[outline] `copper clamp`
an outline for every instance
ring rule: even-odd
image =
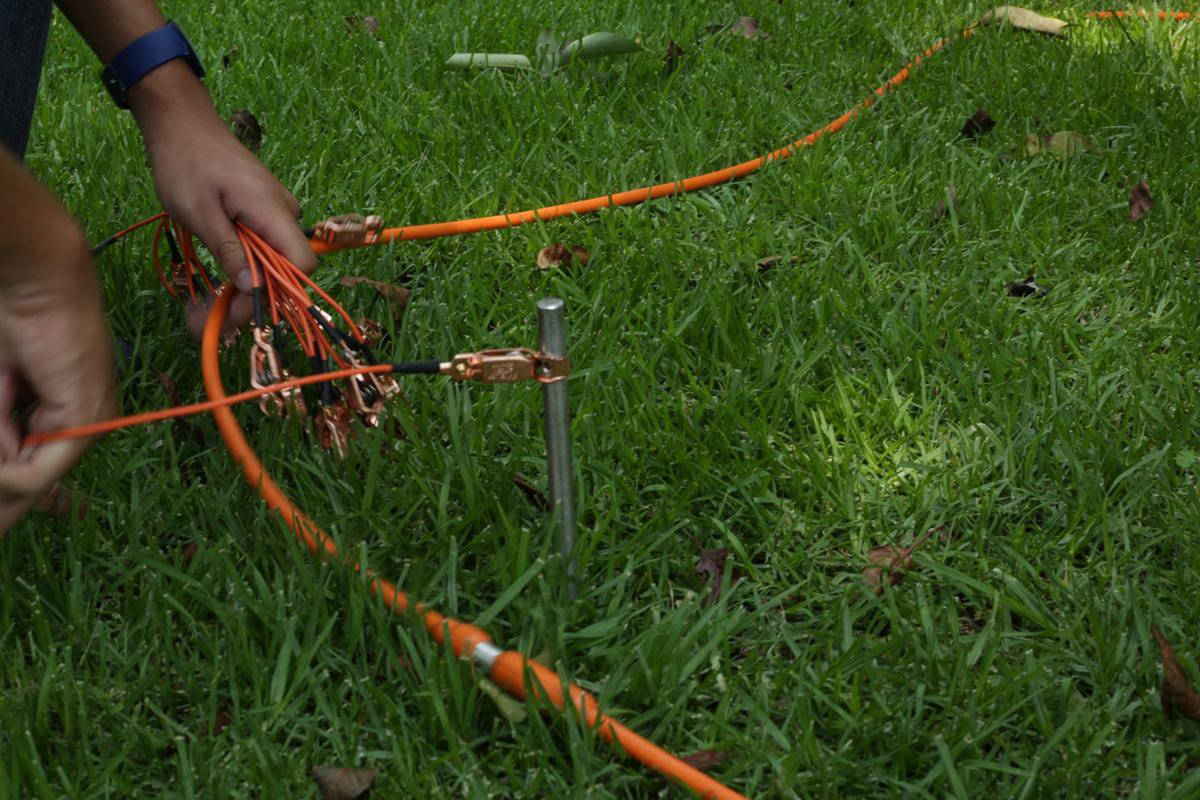
[[[288,379],[291,375],[280,367],[277,353],[273,345],[273,331],[268,327],[252,326],[254,342],[250,354],[250,385],[259,390]],[[269,416],[277,416],[289,411],[302,418],[307,414],[302,392],[296,386],[277,392],[266,394],[259,398],[260,411]]]
[[[483,351],[456,355],[452,361],[442,365],[441,372],[461,381],[472,381],[484,383],[510,383],[534,380],[543,383],[552,383],[565,379],[570,373],[570,361],[567,357],[553,356],[526,348],[509,348]]]
[[[358,214],[344,214],[330,217],[317,223],[313,229],[313,239],[335,246],[347,246],[373,244],[379,240],[384,224],[382,217],[375,215],[365,216]]]

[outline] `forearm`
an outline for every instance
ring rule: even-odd
[[[153,0],[56,0],[58,6],[95,53],[101,63],[107,63],[128,45],[143,35],[162,27],[166,21]],[[149,145],[158,128],[172,118],[177,124],[182,116],[215,118],[215,112],[203,84],[183,61],[176,59],[152,71],[130,88],[127,95],[130,108]]]

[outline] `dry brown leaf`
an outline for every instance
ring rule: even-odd
[[[86,516],[89,506],[87,499],[77,495],[69,488],[62,483],[56,482],[51,488],[34,506],[35,510],[61,519],[69,518],[73,513],[78,519],[82,519]]]
[[[1015,297],[1043,297],[1048,293],[1049,289],[1039,285],[1035,282],[1034,277],[1032,276],[1023,281],[1006,284],[1005,289],[1008,296]]]
[[[967,138],[974,138],[987,133],[994,129],[996,124],[985,109],[980,108],[964,124],[961,130],[961,134]]]
[[[728,556],[728,549],[724,547],[704,550],[695,568],[695,573],[705,575],[709,590],[708,602],[714,604],[719,600],[721,592],[726,561]],[[733,586],[740,578],[740,574],[736,567],[730,573],[729,587]]]
[[[980,21],[982,25],[1003,21],[1007,21],[1016,29],[1056,36],[1060,36],[1069,23],[1050,17],[1044,16],[1025,8],[1005,5],[1000,6],[985,14]]]
[[[370,35],[374,35],[378,27],[378,19],[374,16],[363,16],[351,15],[345,17],[345,26],[348,33],[352,33],[360,27]]]
[[[555,244],[544,248],[537,254],[536,263],[538,269],[545,270],[569,266],[576,260],[581,266],[586,266],[590,259],[589,251],[578,245],[568,247],[562,244]]]
[[[912,545],[906,548],[890,545],[873,548],[868,555],[869,566],[863,570],[862,583],[877,594],[882,594],[884,583],[893,587],[902,580],[905,571],[911,567],[913,555],[930,537],[945,530],[945,525],[941,525],[928,530],[914,541]]]
[[[198,546],[196,542],[190,542],[181,549],[181,560],[185,565],[189,564],[195,557],[198,551]]]
[[[1136,222],[1142,219],[1155,204],[1146,181],[1142,179],[1132,190],[1129,199],[1129,217],[1131,221]]]
[[[222,710],[217,715],[213,723],[210,735],[215,736],[221,733],[227,727],[233,722],[232,714],[227,710]]]
[[[312,768],[311,774],[321,793],[323,800],[355,800],[366,797],[378,773],[378,769],[362,768],[349,768],[318,766]]]
[[[339,280],[340,285],[350,287],[365,285],[372,287],[382,297],[390,303],[394,320],[397,325],[400,321],[411,297],[411,291],[407,288],[375,280],[361,276],[347,276]]]
[[[678,67],[679,60],[685,53],[682,47],[673,41],[669,41],[665,52],[663,73],[666,75],[672,74]]]
[[[707,749],[697,751],[688,755],[682,756],[680,760],[697,770],[705,770],[720,764],[728,757],[727,753]]]
[[[542,512],[549,512],[551,509],[551,502],[547,494],[522,475],[517,474],[512,477],[512,481],[523,493],[529,502]]]
[[[758,20],[756,18],[747,16],[740,16],[726,29],[733,34],[739,34],[748,39],[753,39],[760,38],[765,39],[770,38],[771,34],[760,29]]]
[[[242,144],[253,153],[257,153],[261,147],[263,134],[261,126],[256,117],[248,109],[236,109],[230,117],[230,124],[232,131]]]
[[[958,204],[958,196],[955,187],[951,185],[946,187],[946,195],[948,200],[944,199],[935,209],[932,215],[933,222],[937,222],[949,216],[952,210],[957,210]]]
[[[163,389],[171,405],[176,406],[181,405],[180,395],[177,384],[171,376],[165,373],[159,373],[158,378],[158,382]]]
[[[1176,710],[1190,719],[1200,721],[1200,695],[1193,690],[1172,647],[1166,640],[1158,626],[1154,625],[1151,630],[1159,648],[1164,670],[1164,679],[1161,696],[1164,713],[1169,719]]]
[[[779,265],[786,263],[794,264],[800,262],[800,257],[795,255],[789,256],[776,255],[774,256],[768,256],[760,259],[755,263],[760,272],[766,272]]]
[[[1026,154],[1034,157],[1040,153],[1046,153],[1054,155],[1060,158],[1065,158],[1094,150],[1091,140],[1085,135],[1072,131],[1062,131],[1049,135],[1028,134],[1026,138]]]

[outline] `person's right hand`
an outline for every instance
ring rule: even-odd
[[[71,427],[108,418],[116,413],[113,354],[103,312],[99,283],[81,228],[47,189],[42,186],[0,145],[0,537],[78,461],[92,440],[82,438],[32,447],[21,447],[23,434]]]

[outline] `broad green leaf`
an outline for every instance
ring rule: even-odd
[[[580,39],[570,42],[563,46],[560,55],[560,64],[565,64],[577,58],[587,60],[619,55],[641,52],[643,49],[639,44],[617,34],[606,32],[598,32],[587,35]]]
[[[537,40],[535,54],[535,63],[543,76],[548,75],[556,69],[560,62],[559,48],[560,44],[558,37],[553,31],[543,29]]]
[[[518,54],[479,53],[455,53],[445,62],[446,66],[465,69],[469,68],[484,69],[490,68],[512,70],[532,69],[532,63],[526,55]]]

